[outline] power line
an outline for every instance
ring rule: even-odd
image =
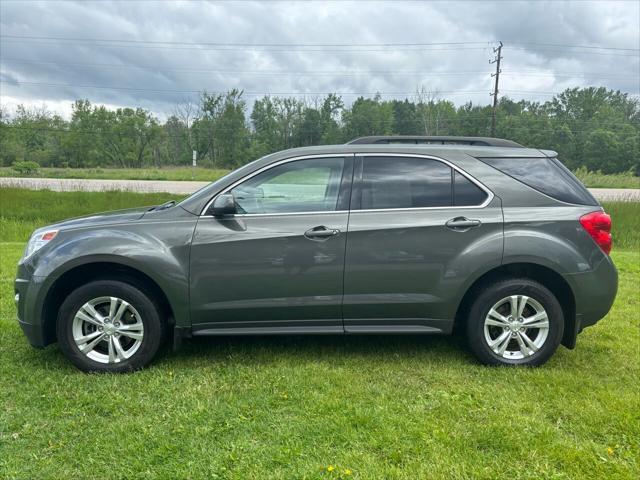
[[[231,48],[219,47],[180,47],[147,45],[135,46],[135,48],[189,51],[210,51],[238,53],[238,51],[244,52],[249,51],[259,51],[263,52],[288,54],[295,53],[330,53],[334,54],[357,53],[367,53],[371,52],[382,53],[396,53],[400,51],[423,53],[436,53],[450,51],[470,51],[474,50],[479,51],[485,50],[487,47],[440,48],[436,49],[420,48],[388,49],[375,48],[361,49],[336,49],[322,48],[288,49],[284,48],[278,49],[269,49],[254,47]],[[105,45],[96,45],[102,47],[133,48],[129,45],[107,44]],[[16,42],[16,40],[7,39],[3,41],[2,47],[8,42]]]
[[[240,48],[249,47],[334,47],[338,48],[347,47],[412,47],[439,46],[482,45],[487,45],[492,42],[487,41],[481,42],[440,42],[418,43],[256,43],[234,42],[197,42],[146,40],[130,39],[114,39],[79,37],[65,37],[21,35],[1,34],[0,38],[6,38],[30,40],[41,40],[71,42],[104,43],[120,43],[143,44],[166,45],[197,46],[201,45],[208,46],[213,46],[236,47]]]
[[[596,51],[588,50],[590,51],[568,50],[559,48],[551,47],[543,47],[548,51],[558,52],[566,54],[577,55],[575,54],[594,55],[614,56],[629,57],[640,57],[640,51],[636,53],[620,53],[612,52]],[[536,54],[539,53],[531,49],[525,48],[527,47],[512,46],[506,43],[504,47],[510,50],[518,50]]]
[[[173,71],[187,73],[241,74],[261,76],[314,76],[318,75],[335,76],[387,75],[402,76],[465,76],[473,74],[488,75],[490,72],[476,70],[472,71],[443,72],[433,71],[397,70],[308,70],[304,71],[246,70],[170,67],[161,65],[115,64],[76,62],[66,62],[35,60],[26,60],[17,58],[5,57],[1,59],[3,63],[69,66],[106,68],[126,68],[159,71]],[[505,70],[502,75],[514,75],[532,77],[566,77],[639,78],[640,74],[634,75],[597,72],[568,72],[564,73],[548,72],[543,72],[532,70]]]
[[[605,46],[583,45],[560,44],[552,43],[523,42],[516,41],[514,42],[508,42],[509,45],[513,44],[516,45],[530,45],[540,47],[551,47],[570,48],[591,49],[606,50],[627,51],[638,52],[640,49],[636,48],[607,47]]]
[[[419,54],[446,52],[481,51],[491,48],[489,45],[484,47],[462,46],[458,48],[445,47],[441,48],[412,47],[394,48],[380,48],[338,49],[325,47],[323,48],[284,48],[238,47],[206,47],[188,46],[184,47],[174,46],[144,45],[108,44],[96,44],[96,46],[112,48],[134,48],[187,51],[209,51],[237,53],[239,51],[257,51],[282,54],[311,53],[328,53],[335,54],[358,53],[384,53],[411,52]],[[553,51],[563,53],[594,55],[616,56],[629,57],[640,57],[640,53],[626,53],[567,50],[563,49],[547,49],[547,51]],[[511,46],[505,45],[511,49],[519,50],[534,54],[541,53],[524,47]],[[4,48],[7,43],[19,41],[14,39],[5,39],[0,47]]]
[[[188,49],[228,51],[245,50],[259,50],[273,52],[324,52],[328,53],[417,51],[430,52],[461,50],[482,50],[496,43],[495,41],[473,42],[397,43],[257,43],[209,42],[193,42],[173,41],[71,37],[39,36],[1,34],[0,38],[4,38],[6,42],[68,43],[73,42],[93,43],[98,46],[109,47],[125,47],[177,49],[181,50]],[[578,45],[547,43],[523,42],[510,42],[507,46],[512,49],[531,51],[526,45],[558,52],[576,54],[607,55],[631,57],[640,56],[640,49],[589,45]]]
[[[205,92],[213,94],[223,94],[227,91],[211,90],[205,88],[196,90],[166,89],[155,89],[131,87],[99,85],[62,84],[38,82],[16,81],[0,80],[0,84],[41,86],[48,88],[76,88],[99,89],[131,91],[165,94],[199,94]],[[358,92],[339,92],[335,91],[315,92],[293,92],[289,91],[261,92],[243,91],[243,95],[248,96],[324,96],[332,94],[342,96],[379,96],[414,97],[418,95],[415,91],[409,92],[382,92],[378,91]],[[439,94],[452,96],[467,95],[486,95],[486,90],[465,91],[455,90],[434,90],[434,93]],[[503,92],[521,95],[533,95],[554,96],[563,92],[515,90],[502,90]]]
[[[210,42],[203,41],[195,42],[159,40],[122,39],[106,38],[50,36],[1,34],[0,38],[8,38],[26,40],[41,40],[67,42],[108,43],[153,44],[160,45],[203,46],[248,47],[333,47],[339,48],[362,47],[413,47],[487,45],[499,43],[498,41],[487,40],[483,41],[441,42],[392,42],[370,43],[286,43]],[[582,49],[640,52],[640,48],[630,48],[595,45],[582,45],[555,43],[509,41],[508,45],[527,45],[545,48],[552,47]]]
[[[61,84],[5,80],[0,79],[0,84],[41,86],[47,88],[77,88],[100,89],[130,91],[156,93],[163,94],[200,94],[205,92],[211,94],[226,94],[228,90],[224,91],[209,89],[188,90],[172,89],[154,89],[131,87],[99,85],[65,84]],[[315,92],[295,92],[287,91],[263,92],[241,91],[244,96],[252,97],[273,96],[316,96],[314,97],[333,95],[341,96],[396,97],[412,98],[420,95],[416,91],[408,92],[382,92],[378,91],[374,92],[339,92],[335,91]],[[532,96],[556,96],[563,92],[519,90],[505,89],[501,92],[517,95]],[[457,96],[474,95],[486,95],[486,90],[469,90],[467,91],[455,90],[448,91],[444,90],[433,90],[433,93],[439,95]]]
[[[158,93],[201,93],[206,90],[209,93],[227,93],[213,89],[184,90],[178,89],[154,89],[134,87],[99,85],[67,84],[23,81],[3,80],[0,79],[0,84],[41,86],[55,88],[78,88],[101,89],[135,91]],[[349,96],[353,95],[384,96],[401,96],[416,95],[416,92],[312,92],[258,92],[244,91],[243,94],[247,96],[278,95],[327,95],[331,94]],[[462,91],[456,90],[446,91],[438,90],[437,94],[459,95],[474,94],[486,94],[485,90],[471,91]]]
[[[157,49],[168,50],[188,50],[229,52],[246,51],[260,51],[274,53],[307,53],[311,52],[322,53],[364,53],[368,52],[389,53],[395,53],[399,51],[430,53],[448,51],[483,50],[489,46],[454,45],[450,46],[418,46],[395,46],[391,45],[387,46],[382,45],[377,47],[337,47],[326,44],[328,46],[306,45],[296,46],[290,43],[286,46],[271,46],[267,43],[263,46],[249,44],[245,45],[239,44],[235,45],[231,44],[227,45],[213,46],[196,44],[178,45],[168,45],[149,43],[131,44],[121,43],[115,42],[93,43],[96,47]],[[5,38],[2,44],[20,42],[45,43],[69,43],[62,40],[32,40],[20,38]]]
[[[0,84],[41,86],[55,88],[78,88],[101,89],[136,91],[159,93],[201,93],[205,91],[209,93],[226,93],[225,91],[211,90],[205,88],[196,90],[164,89],[154,89],[134,87],[99,85],[65,84],[38,82],[6,80],[0,79]],[[345,92],[299,92],[284,91],[278,92],[259,92],[243,91],[243,94],[248,96],[277,95],[327,95],[331,94],[349,96],[353,95],[386,96],[414,96],[418,94],[415,91],[409,92]],[[466,91],[456,90],[434,90],[434,93],[451,95],[486,94],[486,90],[470,90]],[[502,90],[508,93],[531,95],[557,95],[563,92],[515,90]]]
[[[640,74],[621,74],[597,72],[570,72],[566,73],[546,72],[527,71],[509,70],[502,70],[502,75],[514,75],[530,77],[581,77],[604,78],[640,78]]]
[[[159,71],[173,71],[191,73],[247,74],[254,75],[297,75],[302,76],[317,75],[340,76],[379,75],[391,74],[396,75],[435,76],[466,76],[472,74],[478,74],[485,75],[489,72],[481,71],[464,71],[452,72],[385,70],[329,70],[285,71],[255,70],[238,70],[195,68],[168,67],[157,65],[114,64],[72,62],[40,61],[24,60],[12,58],[2,58],[2,62],[22,64],[47,64],[63,66],[97,67],[102,68],[128,68]]]

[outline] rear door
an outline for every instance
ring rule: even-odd
[[[381,155],[356,156],[355,169],[345,266],[344,322],[346,332],[449,332],[452,326],[459,295],[473,273],[483,266],[498,266],[502,260],[503,230],[501,203],[491,192],[470,176],[443,160],[415,155]]]
[[[320,157],[291,159],[265,168],[227,189],[234,194],[239,214],[221,218],[202,216],[197,223],[191,250],[191,312],[194,333],[343,333],[341,309],[348,209],[353,169],[353,156],[330,155]]]

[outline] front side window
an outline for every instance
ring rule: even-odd
[[[363,161],[362,196],[361,209],[384,209],[434,207],[444,207],[452,205],[452,169],[447,165],[439,161],[423,158],[401,157],[366,157]]]
[[[308,212],[317,211],[336,211],[345,158],[319,158],[293,161],[276,166],[258,174],[232,189],[239,213],[248,214],[267,214]]]

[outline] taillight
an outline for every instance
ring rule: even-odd
[[[601,211],[597,211],[586,214],[580,218],[580,222],[583,227],[589,234],[600,248],[608,255],[612,249],[611,222],[611,217],[607,214]]]

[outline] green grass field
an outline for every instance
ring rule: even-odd
[[[477,364],[459,339],[447,337],[294,337],[201,339],[187,342],[178,353],[165,352],[147,370],[126,375],[86,375],[69,365],[55,345],[40,351],[29,347],[16,321],[12,283],[26,237],[37,223],[110,208],[163,202],[167,197],[127,193],[51,193],[0,189],[0,398],[0,478],[107,478],[335,479],[500,478],[519,479],[636,478],[640,472],[640,315],[640,254],[638,250],[637,203],[610,207],[618,233],[629,246],[626,252],[618,239],[613,256],[620,272],[620,289],[614,308],[604,320],[580,334],[576,351],[561,348],[546,366],[536,369],[485,368]],[[9,220],[16,228],[3,228]]]
[[[212,169],[200,167],[193,169],[189,167],[167,167],[162,169],[154,168],[131,169],[101,168],[41,168],[33,177],[51,178],[90,179],[107,179],[154,180],[169,180],[182,181],[187,180],[212,181],[226,174],[229,170],[219,169]],[[598,188],[640,188],[640,178],[629,173],[621,174],[603,174],[599,172],[591,172],[583,169],[574,172],[587,187]],[[9,167],[0,167],[0,177],[18,177],[23,176]]]
[[[169,194],[122,192],[118,191],[98,193],[88,192],[62,192],[40,191],[10,188],[0,188],[0,241],[26,241],[34,229],[63,219],[105,211],[160,204],[171,199],[178,200],[183,197]],[[640,204],[631,202],[613,202],[604,204],[606,211],[612,215],[614,230],[614,249],[640,249],[640,235],[637,234],[640,229]]]
[[[104,211],[156,205],[163,203],[169,200],[178,200],[183,197],[161,193],[141,193],[117,191],[96,193],[92,192],[64,192],[40,191],[10,188],[0,188],[0,241],[26,241],[34,229],[62,219],[75,217]]]
[[[640,188],[640,177],[634,175],[630,173],[618,174],[604,174],[600,172],[591,172],[582,168],[574,172],[579,179],[588,187],[593,188]]]

